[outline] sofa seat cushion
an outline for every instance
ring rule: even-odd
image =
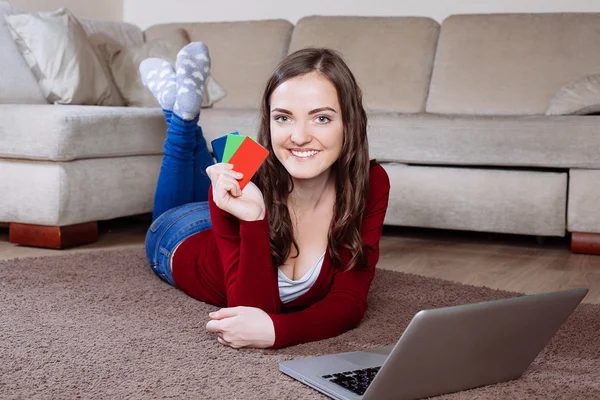
[[[382,163],[392,182],[390,197],[390,202],[384,223],[391,225],[423,227],[442,229],[463,230],[546,236],[564,236],[566,220],[567,172],[518,171],[499,168],[459,168],[412,166],[393,163]]]
[[[166,125],[162,111],[158,108],[116,107],[53,105],[0,105],[0,157],[36,160],[69,161],[78,159],[141,155],[162,155],[164,141],[166,136]],[[229,110],[203,109],[200,123],[208,143],[213,139],[236,130],[241,134],[254,136],[258,125],[258,112],[254,110]]]
[[[0,157],[40,160],[67,161],[76,159],[151,154],[155,154],[162,149],[166,128],[161,109],[114,107],[57,105],[1,105],[0,110]]]
[[[600,168],[600,116],[498,116],[494,117],[478,116],[459,116],[432,114],[373,114],[369,120],[369,140],[371,156],[381,161],[392,161],[413,164],[498,166],[556,168]]]
[[[7,196],[0,196],[0,221],[52,226],[63,226],[92,221],[98,221],[151,212],[162,157],[155,155],[146,156],[75,160],[71,162],[54,162],[8,159],[0,159],[0,193],[11,193]]]
[[[581,232],[600,233],[600,200],[600,170],[576,169],[571,169],[569,173],[568,210],[568,230],[572,232]]]

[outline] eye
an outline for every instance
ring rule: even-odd
[[[279,115],[274,117],[274,120],[277,122],[283,123],[288,121],[289,118],[287,116],[283,115]]]
[[[325,124],[331,121],[331,119],[327,116],[322,115],[317,117],[317,122],[320,124]]]

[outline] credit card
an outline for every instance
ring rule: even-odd
[[[222,162],[229,163],[231,158],[241,145],[244,140],[245,140],[246,136],[237,135],[229,134],[226,141],[225,147],[222,158]]]
[[[213,149],[213,153],[217,162],[217,163],[221,163],[222,161],[225,148],[228,135],[224,135],[224,136],[218,138],[211,141],[212,149]],[[230,135],[239,135],[238,131],[230,133]]]
[[[267,150],[250,137],[241,136],[244,140],[228,162],[233,165],[233,171],[240,172],[244,175],[239,181],[240,187],[242,190],[252,178],[260,166],[264,161],[268,154],[268,150]]]

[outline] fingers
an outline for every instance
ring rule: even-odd
[[[235,347],[232,342],[225,339],[225,335],[229,335],[225,330],[222,321],[216,320],[212,320],[207,323],[206,327],[207,331],[211,332],[216,333],[218,342],[221,344],[226,345],[231,347]]]
[[[217,340],[222,344],[231,345],[232,343],[230,341],[226,340],[223,333],[217,333]]]
[[[207,331],[211,332],[220,333],[224,333],[229,330],[232,326],[233,321],[227,318],[233,317],[239,315],[239,310],[235,310],[240,308],[238,307],[235,308],[231,308],[219,310],[216,318],[211,315],[214,313],[210,313],[211,320],[207,322],[206,327]],[[228,310],[221,314],[220,312],[224,310]]]
[[[231,170],[218,170],[214,171],[211,171],[212,176],[212,180],[215,182],[219,180],[219,178],[223,176],[227,176],[231,177],[235,179],[241,179],[243,176],[243,174],[239,172]]]
[[[225,163],[218,163],[210,166],[206,168],[206,172],[210,179],[213,184],[218,180],[219,176],[224,175],[228,175],[236,179],[241,179],[243,176],[243,174],[233,170],[234,167],[233,164]]]
[[[220,320],[226,318],[233,317],[238,315],[242,312],[241,307],[231,307],[229,308],[223,308],[215,312],[213,312],[209,313],[209,317],[214,320]]]
[[[233,196],[238,197],[241,195],[241,191],[239,183],[236,178],[229,175],[223,174],[218,179],[216,183],[216,187],[231,193]]]
[[[240,197],[242,193],[239,183],[236,179],[226,175],[221,175],[213,186],[213,198],[217,206],[221,208],[226,210],[227,204],[231,197]]]
[[[209,314],[212,319],[206,324],[206,330],[217,334],[217,341],[221,344],[237,349],[244,347],[243,342],[234,334],[231,331],[233,320],[228,319],[238,315],[243,309],[243,307],[234,307],[230,308],[225,308]]]
[[[223,339],[222,337],[218,336],[217,339],[218,342],[223,345],[231,346],[231,344]]]
[[[216,173],[218,173],[226,171],[231,171],[233,168],[233,164],[225,163],[217,163],[212,165],[211,165],[206,168],[207,175],[211,176],[212,175]]]
[[[217,335],[217,341],[221,344],[235,349],[239,349],[245,346],[241,344],[240,343],[227,341],[223,336],[219,335],[218,337]]]
[[[233,170],[233,165],[226,163],[219,163],[210,166],[205,170],[210,179],[213,189],[213,197],[215,202],[220,208],[225,209],[229,196],[238,197],[242,195],[238,180],[242,178],[243,174]]]
[[[223,322],[219,320],[210,320],[206,325],[206,330],[210,332],[219,333],[223,333],[224,331]]]

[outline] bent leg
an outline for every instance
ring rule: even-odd
[[[154,201],[153,221],[168,210],[191,202],[206,201],[208,197],[208,189],[210,181],[205,171],[208,166],[214,163],[198,123],[204,92],[204,84],[210,70],[210,59],[207,46],[200,42],[192,42],[177,53],[176,72],[168,62],[155,58],[144,60],[140,66],[140,72],[143,82],[152,92],[163,109],[168,126],[167,135],[164,146],[164,157],[159,174]]]
[[[181,50],[177,57],[176,66],[177,96],[173,109],[175,114],[189,120],[198,119],[201,111],[201,106],[204,97],[205,85],[211,65],[208,47],[202,42],[192,42]],[[210,181],[206,173],[206,168],[215,163],[209,150],[201,128],[197,127],[195,131],[195,138],[196,144],[194,154],[194,202],[207,201]]]
[[[197,119],[190,121],[186,121],[173,114],[171,118],[163,150],[164,154],[156,189],[153,211],[153,221],[168,210],[194,201],[194,154],[196,137]]]

